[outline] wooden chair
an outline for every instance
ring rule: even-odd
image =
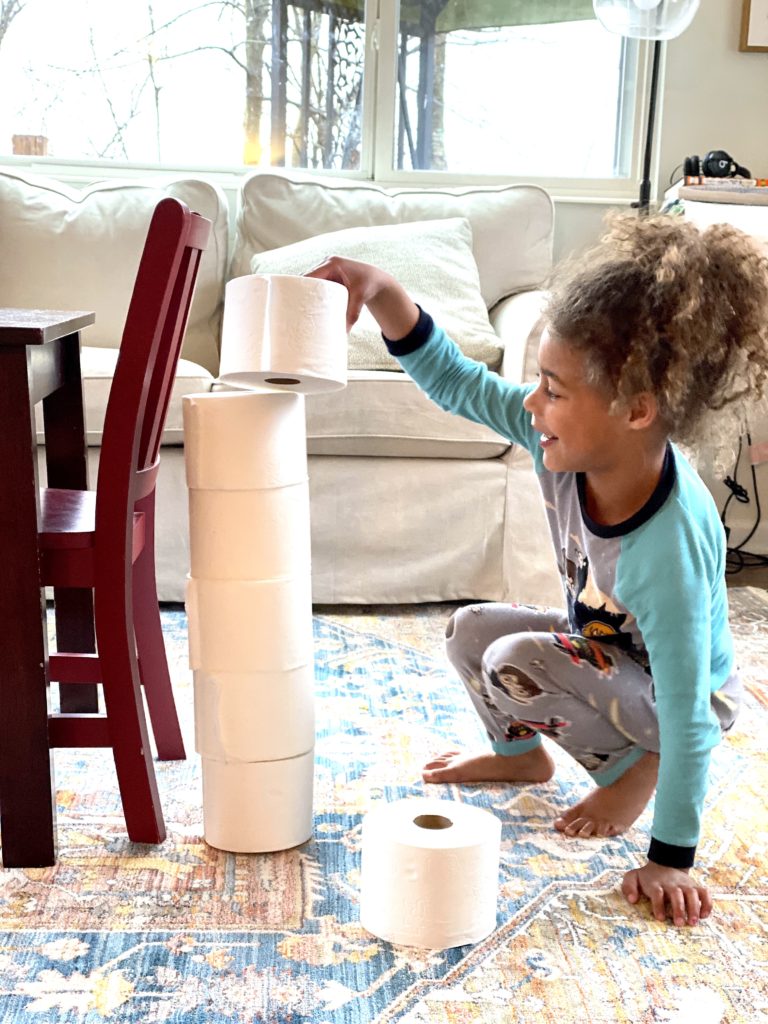
[[[95,696],[98,682],[102,686],[105,714],[88,698],[80,703],[90,710],[68,711],[64,699],[61,712],[49,715],[49,747],[112,747],[129,838],[135,842],[158,843],[166,837],[142,699],[142,684],[160,759],[183,759],[185,754],[171,687],[161,627],[154,569],[154,508],[161,436],[201,255],[207,243],[211,222],[189,211],[182,202],[168,197],[158,204],[150,224],[128,312],[106,411],[96,491],[48,488],[41,492],[42,582],[54,588],[54,604],[68,601],[66,620],[75,643],[63,651],[61,637],[49,659],[49,676],[66,692],[82,686]],[[77,590],[87,597],[92,589],[93,622],[71,623]],[[95,633],[95,645],[87,642]]]

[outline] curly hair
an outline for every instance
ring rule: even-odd
[[[622,214],[610,216],[606,233],[597,245],[560,271],[554,281],[544,315],[553,333],[584,354],[590,383],[605,387],[617,402],[644,391],[653,393],[669,437],[686,443],[696,440],[707,413],[745,399],[760,399],[768,382],[768,258],[753,239],[735,228],[720,223],[702,231],[679,216],[659,215],[649,217]]]

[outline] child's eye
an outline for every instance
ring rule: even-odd
[[[552,390],[548,377],[544,376],[540,373],[536,373],[539,381],[539,386],[544,392],[547,398],[551,400],[557,399],[561,397],[560,395]]]

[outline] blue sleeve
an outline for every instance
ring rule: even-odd
[[[720,727],[711,705],[713,686],[713,651],[725,652],[718,665],[719,674],[733,662],[727,623],[719,622],[713,598],[722,576],[722,544],[715,525],[703,520],[673,497],[647,525],[624,538],[617,568],[616,595],[635,617],[648,653],[659,722],[660,758],[649,859],[668,866],[691,867],[699,836],[701,814],[707,787],[711,749],[720,741]]]
[[[502,436],[526,448],[533,454],[537,470],[541,470],[540,435],[531,427],[531,417],[523,407],[523,401],[534,385],[519,385],[505,380],[482,364],[464,356],[454,342],[422,311],[418,323],[408,336],[397,341],[384,339],[390,351],[413,380],[440,408],[491,428]]]

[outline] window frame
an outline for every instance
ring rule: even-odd
[[[621,109],[617,114],[629,153],[629,172],[627,177],[595,178],[578,178],[531,175],[453,173],[449,171],[395,169],[395,134],[397,91],[396,67],[400,0],[366,0],[366,39],[371,45],[371,59],[366,51],[366,76],[364,80],[364,97],[368,95],[372,108],[370,118],[364,118],[364,125],[371,129],[369,137],[363,132],[365,163],[372,181],[389,186],[418,186],[440,184],[447,186],[517,183],[534,183],[542,186],[554,197],[564,198],[633,200],[636,196],[642,168],[642,155],[646,130],[653,43],[641,41],[632,46],[625,45],[628,67],[624,85]],[[655,144],[651,180],[658,179],[659,147]],[[659,140],[659,118],[655,127],[655,143]],[[659,83],[663,82],[663,49]]]
[[[365,34],[363,84],[362,162],[357,170],[341,170],[271,167],[267,165],[238,166],[173,163],[120,162],[108,160],[9,155],[0,156],[0,166],[46,174],[84,185],[99,178],[152,177],[156,178],[203,174],[225,188],[236,187],[244,175],[260,170],[281,173],[367,181],[385,187],[452,187],[522,183],[541,185],[555,198],[566,201],[628,203],[637,198],[646,130],[653,43],[638,41],[630,56],[621,109],[616,113],[629,148],[629,173],[627,177],[598,178],[572,178],[534,175],[520,176],[504,173],[461,173],[431,170],[399,170],[394,168],[397,89],[397,60],[400,0],[365,0]],[[658,196],[660,117],[656,118],[651,176],[653,200]],[[662,94],[666,48],[662,47],[658,86]]]

